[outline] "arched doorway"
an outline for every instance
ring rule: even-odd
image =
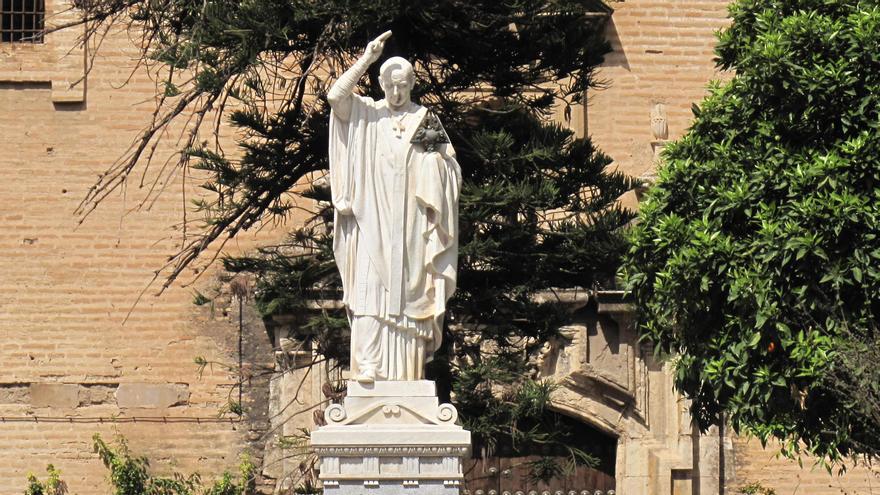
[[[554,413],[560,426],[570,432],[569,444],[588,455],[573,460],[572,452],[560,447],[548,447],[531,451],[527,455],[515,454],[512,446],[499,442],[491,456],[483,456],[481,445],[475,445],[473,458],[465,464],[465,484],[462,495],[575,495],[594,494],[598,491],[605,495],[616,487],[615,470],[617,438],[590,425],[558,413]]]

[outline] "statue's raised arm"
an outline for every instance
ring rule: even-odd
[[[338,118],[344,121],[348,121],[351,113],[351,95],[359,80],[367,70],[382,54],[386,40],[390,38],[392,31],[386,31],[368,44],[362,56],[357,60],[353,66],[346,70],[330,89],[327,96],[332,109]]]

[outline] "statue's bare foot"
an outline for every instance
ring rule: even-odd
[[[355,378],[356,381],[362,384],[373,384],[375,381],[375,372],[371,371],[365,371],[365,372],[358,374]]]

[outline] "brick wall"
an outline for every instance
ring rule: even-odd
[[[157,299],[148,290],[123,326],[123,321],[156,270],[179,245],[179,233],[169,227],[181,221],[181,176],[175,177],[164,197],[149,209],[130,211],[145,194],[133,179],[124,195],[114,194],[79,227],[73,212],[95,180],[127,147],[137,132],[149,121],[155,87],[142,71],[136,71],[127,86],[135,55],[126,32],[115,32],[105,40],[89,76],[85,101],[57,101],[52,81],[58,61],[57,44],[49,34],[46,45],[0,47],[0,159],[0,323],[0,494],[22,493],[29,470],[42,474],[48,462],[59,468],[72,494],[107,494],[106,471],[90,448],[92,434],[99,432],[108,440],[116,431],[129,439],[133,452],[148,455],[157,471],[198,471],[206,477],[237,465],[239,453],[257,439],[250,424],[218,420],[219,411],[227,402],[236,377],[220,366],[208,367],[200,378],[193,360],[197,355],[220,362],[237,363],[237,306],[228,301],[197,307],[192,304],[193,292],[176,286]],[[210,295],[223,286],[212,271],[193,286]],[[256,329],[248,339],[260,346],[267,338]],[[231,250],[246,249],[252,241],[245,235]],[[266,360],[271,360],[271,351],[261,350]],[[266,404],[253,404],[254,413]]]
[[[727,2],[722,0],[627,0],[610,3],[615,10],[607,34],[612,50],[598,75],[610,85],[605,89],[591,91],[587,116],[587,131],[603,150],[615,159],[617,166],[628,174],[640,176],[652,169],[652,138],[650,116],[652,107],[659,103],[666,106],[670,140],[684,134],[692,118],[691,105],[703,98],[707,81],[719,76],[713,64],[714,32],[726,24]]]
[[[0,345],[0,494],[22,492],[28,471],[41,472],[50,461],[60,468],[72,494],[107,494],[106,472],[90,448],[94,432],[109,438],[116,432],[126,435],[134,452],[148,455],[159,472],[197,470],[207,476],[233,466],[242,449],[259,449],[259,424],[266,386],[252,381],[246,400],[257,423],[233,423],[216,419],[227,400],[235,378],[223,367],[209,367],[199,379],[192,359],[196,356],[234,364],[237,350],[236,306],[223,296],[212,305],[193,306],[191,290],[174,286],[159,299],[145,294],[125,325],[121,323],[156,269],[177,246],[180,234],[169,227],[181,220],[181,177],[150,210],[129,211],[145,193],[132,182],[124,196],[114,195],[80,227],[72,213],[98,175],[124,150],[150,117],[155,86],[143,72],[136,72],[127,85],[135,55],[126,33],[116,32],[105,40],[83,91],[62,85],[76,80],[77,67],[60,47],[73,39],[66,34],[51,35],[43,47],[0,46],[0,274],[0,329],[4,338]],[[612,4],[616,10],[608,34],[614,48],[600,74],[611,86],[591,93],[587,112],[575,109],[573,126],[588,132],[621,169],[635,176],[650,172],[654,162],[649,112],[656,103],[664,104],[671,140],[684,133],[691,119],[690,106],[704,96],[706,82],[717,75],[712,60],[713,32],[725,24],[726,1],[629,0]],[[868,493],[876,478],[855,472],[842,478],[774,457],[772,448],[764,451],[757,442],[735,438],[731,487],[740,482],[762,481],[782,494]],[[272,359],[258,317],[247,321],[248,362]],[[224,286],[211,271],[195,287],[209,294]],[[255,239],[244,235],[230,250],[246,250]],[[112,416],[127,422],[107,423]]]
[[[756,483],[776,491],[777,495],[867,495],[880,493],[880,470],[876,469],[872,470],[864,466],[854,466],[851,462],[844,473],[839,468],[834,468],[831,473],[824,467],[816,464],[814,459],[804,458],[801,463],[778,456],[779,448],[777,444],[771,443],[764,449],[758,440],[753,438],[735,438],[733,466],[735,477],[729,481],[730,488]]]

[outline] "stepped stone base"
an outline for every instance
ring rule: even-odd
[[[348,385],[348,394],[343,403],[330,406],[325,413],[327,425],[314,430],[311,437],[312,446],[320,460],[320,478],[326,495],[389,495],[393,494],[458,495],[463,478],[462,459],[470,453],[470,433],[456,424],[457,412],[451,404],[438,404],[434,381],[386,381],[364,386],[351,380]]]

